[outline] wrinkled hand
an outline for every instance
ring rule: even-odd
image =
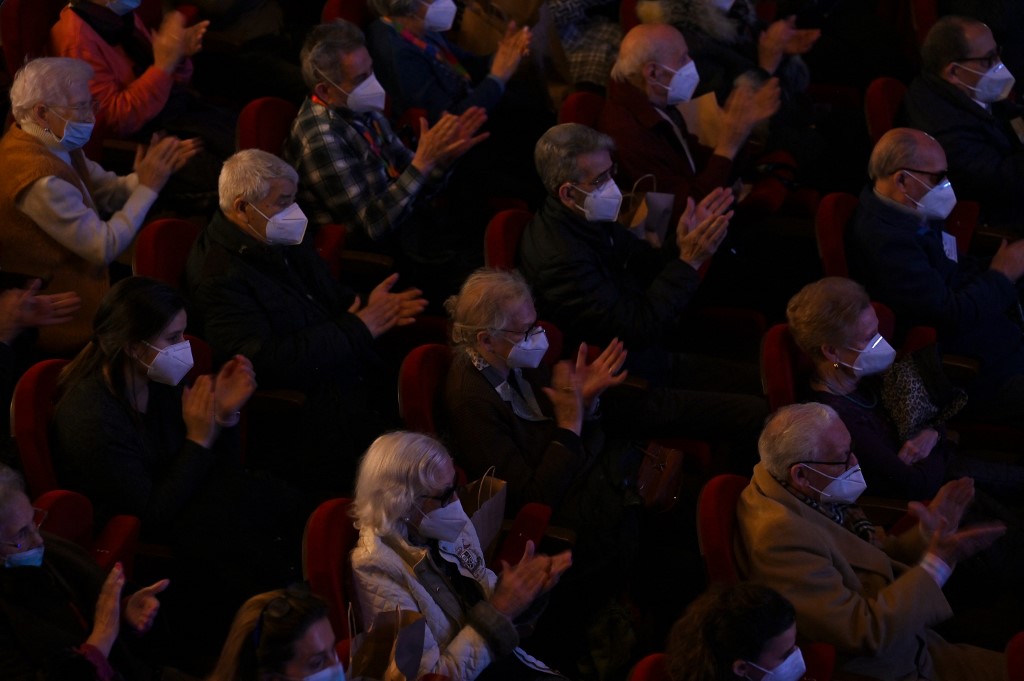
[[[249,359],[241,355],[236,355],[223,365],[216,377],[214,385],[215,412],[219,420],[223,422],[231,421],[236,413],[240,411],[254,392],[257,386],[253,365]]]
[[[515,22],[510,22],[507,28],[506,33],[499,43],[493,59],[490,73],[504,83],[510,79],[518,68],[521,59],[529,53],[531,36],[529,28],[525,26],[517,30]]]
[[[160,607],[160,603],[157,596],[169,586],[171,580],[163,579],[150,586],[137,591],[129,597],[125,605],[123,616],[127,624],[139,633],[145,633],[149,631],[153,624]]]
[[[942,486],[933,499],[927,506],[919,502],[911,502],[908,506],[908,510],[918,518],[925,537],[930,539],[937,531],[940,526],[945,528],[950,532],[955,532],[958,528],[964,513],[974,499],[974,481],[970,478],[961,478],[948,482]]]
[[[154,65],[168,73],[172,73],[186,54],[188,46],[184,15],[176,11],[170,11],[164,17],[158,30],[152,33],[152,46],[154,58]]]
[[[195,156],[204,149],[203,140],[197,137],[179,141],[172,163],[172,171],[176,172],[182,168]]]
[[[548,562],[546,569],[547,577],[541,591],[542,594],[551,590],[558,582],[563,573],[571,567],[572,563],[572,555],[570,549],[553,556],[547,556]]]
[[[686,207],[677,225],[676,239],[679,250],[679,258],[695,269],[699,269],[705,261],[714,255],[727,233],[729,222],[732,215],[731,211],[722,215],[710,215],[693,227],[689,227],[695,222],[696,207],[692,198],[688,198]]]
[[[581,387],[573,366],[567,359],[557,363],[554,367],[552,373],[551,387],[541,388],[551,401],[557,426],[573,432],[578,435],[582,432],[583,412],[583,401]]]
[[[140,185],[146,186],[157,192],[163,188],[171,174],[179,167],[185,163],[180,158],[185,152],[181,150],[182,142],[177,137],[153,135],[151,142],[147,147],[137,146],[134,168]],[[190,140],[189,145],[195,144]]]
[[[956,531],[946,529],[947,525],[944,521],[940,521],[926,551],[935,555],[951,567],[964,560],[991,546],[1006,530],[1006,526],[1001,522],[991,522],[978,524]]]
[[[0,342],[11,343],[23,329],[32,327],[49,326],[69,322],[81,306],[81,297],[74,291],[55,294],[38,295],[41,285],[41,280],[36,279],[25,289],[11,289],[0,292]]]
[[[582,402],[588,411],[592,408],[594,401],[608,388],[622,383],[628,377],[628,371],[621,371],[628,354],[623,343],[616,338],[612,340],[602,353],[590,365],[586,362],[588,351],[586,343],[581,344],[577,356],[575,372],[576,381],[581,387]]]
[[[202,41],[205,33],[210,23],[207,19],[198,23],[184,30],[184,55],[190,57],[198,53],[202,48]]]
[[[731,92],[722,110],[722,122],[719,140],[713,153],[733,159],[756,125],[774,115],[781,105],[781,90],[777,78],[772,78],[762,84],[757,84],[746,78],[741,78]]]
[[[197,378],[192,387],[184,389],[182,397],[183,407],[183,417],[186,427],[186,438],[207,449],[211,447],[218,431],[216,422],[215,397],[213,386],[213,376],[205,375]]]
[[[1024,240],[1018,240],[1009,245],[1004,238],[990,263],[990,269],[1000,272],[1014,283],[1024,275]]]
[[[928,457],[933,450],[939,439],[939,435],[936,430],[929,428],[923,430],[913,438],[904,443],[897,455],[900,461],[907,465],[911,465]]]
[[[514,619],[525,610],[545,588],[551,578],[552,572],[555,568],[548,556],[534,556],[534,543],[528,540],[522,558],[518,564],[511,566],[502,560],[502,573],[489,602],[493,607],[510,619]],[[569,566],[565,566],[557,575],[558,577]]]
[[[106,656],[109,656],[112,646],[116,640],[120,627],[120,604],[121,594],[125,581],[125,577],[122,565],[119,561],[108,574],[101,588],[97,601],[93,620],[93,627],[85,643],[96,648]]]
[[[450,163],[489,136],[489,133],[475,134],[487,119],[486,111],[481,107],[471,107],[458,116],[445,112],[433,127],[428,127],[425,119],[420,119],[421,134],[412,163],[422,174],[428,173],[437,165]]]
[[[389,276],[370,293],[366,306],[360,308],[361,302],[358,296],[348,311],[358,316],[368,328],[372,336],[376,338],[396,326],[404,326],[414,323],[416,315],[422,313],[428,303],[422,296],[422,290],[412,289],[398,293],[390,293],[400,275],[396,273]]]

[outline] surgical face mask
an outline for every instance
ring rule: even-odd
[[[506,360],[508,368],[534,368],[538,367],[549,347],[546,333],[537,326],[536,331],[528,335],[521,341],[513,346]]]
[[[831,502],[853,503],[866,491],[866,486],[860,466],[855,465],[837,477],[830,476],[816,469],[810,469],[832,481],[821,491],[812,486],[811,488],[820,493],[824,501]],[[809,468],[809,464],[801,464]]]
[[[41,544],[35,548],[12,554],[6,557],[4,563],[5,567],[41,567],[44,554],[44,545]]]
[[[591,193],[576,185],[572,185],[577,189],[587,195],[582,208],[588,221],[614,221],[618,215],[622,200],[622,195],[614,180],[610,179]]]
[[[175,387],[184,377],[193,366],[193,359],[189,340],[186,340],[159,350],[147,342],[146,345],[158,352],[148,367],[147,375],[151,380]]]
[[[306,217],[297,203],[293,203],[270,218],[262,213],[254,204],[250,204],[255,211],[267,220],[266,231],[266,243],[273,245],[296,245],[302,243],[308,222]]]
[[[141,5],[141,0],[108,0],[106,7],[117,15],[122,16],[137,9]]]
[[[303,681],[345,681],[345,675],[344,668],[340,663],[336,663],[317,672],[311,675],[304,677]]]
[[[1007,67],[1002,62],[992,65],[986,72],[979,72],[961,64],[958,66],[981,77],[975,86],[970,86],[957,79],[962,84],[973,91],[976,99],[987,104],[1005,99],[1015,83],[1015,78]]]
[[[699,75],[694,61],[690,60],[686,65],[675,71],[665,66],[661,65],[665,69],[673,72],[673,76],[668,86],[656,83],[667,90],[667,104],[671,106],[690,100],[699,82]]]
[[[721,11],[727,13],[731,8],[734,3],[734,0],[713,0],[715,6]]]
[[[870,342],[863,349],[847,348],[859,353],[857,358],[852,365],[840,362],[839,363],[851,369],[856,377],[876,374],[886,370],[891,366],[895,358],[896,353],[892,346],[877,332]]]
[[[806,671],[806,667],[800,648],[795,648],[787,657],[784,661],[772,670],[765,669],[752,662],[747,663],[764,673],[760,681],[799,681],[803,676]]]
[[[956,204],[957,200],[949,179],[945,179],[934,186],[930,187],[928,192],[918,201],[908,196],[916,206],[918,210],[925,218],[942,220],[946,219]],[[928,185],[909,171],[904,170],[906,174],[927,188]]]
[[[423,4],[427,5],[427,9],[424,17],[424,28],[429,31],[443,32],[448,30],[452,27],[457,10],[457,8],[453,0],[435,0],[429,4],[421,0]]]
[[[417,508],[423,516],[417,531],[422,537],[436,539],[441,541],[452,542],[456,540],[470,519],[464,511],[460,500],[456,499],[449,503],[426,513]]]
[[[346,108],[356,113],[380,112],[384,110],[386,97],[385,91],[373,72],[367,78],[350,91],[346,91],[319,70],[321,77],[330,84],[345,94],[347,98]]]
[[[73,120],[65,119],[50,107],[49,111],[62,120],[65,124],[63,136],[58,140],[56,136],[52,131],[47,130],[58,142],[61,148],[66,151],[71,152],[84,146],[89,140],[93,131],[94,126],[94,122],[84,122]]]

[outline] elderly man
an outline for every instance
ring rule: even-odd
[[[929,32],[921,48],[923,71],[912,83],[905,99],[908,124],[935,136],[948,156],[950,177],[965,198],[980,201],[984,218],[989,222],[1024,232],[1024,204],[1018,198],[1024,190],[1024,126],[1021,108],[1006,99],[1014,84],[1014,77],[1001,61],[999,48],[988,26],[976,20],[958,16],[947,16],[940,19]]]
[[[153,672],[150,664],[132,651],[132,636],[120,637],[120,632],[145,633],[151,629],[160,606],[157,596],[170,584],[165,579],[121,599],[126,577],[119,563],[106,576],[82,549],[72,543],[39,532],[46,515],[32,507],[19,474],[8,466],[0,465],[0,646],[0,677],[7,679],[112,679],[117,672],[130,679],[150,678]]]
[[[863,190],[857,215],[848,233],[847,250],[852,274],[867,287],[870,296],[892,307],[901,328],[924,325],[936,327],[942,351],[975,357],[980,363],[980,373],[969,387],[973,404],[969,405],[995,419],[1019,419],[1024,401],[1024,354],[1017,282],[1024,273],[1024,241],[1002,246],[990,261],[957,253],[955,239],[942,231],[944,220],[957,200],[947,174],[946,154],[936,140],[920,131],[898,127],[883,136],[873,150],[868,171],[874,185]]]
[[[185,274],[193,303],[194,323],[221,357],[243,354],[251,359],[263,387],[300,389],[308,394],[301,434],[323,457],[312,455],[311,468],[302,472],[303,480],[343,490],[354,470],[354,459],[370,441],[390,424],[392,377],[374,350],[374,340],[396,326],[409,324],[427,305],[416,288],[393,294],[398,275],[391,275],[372,291],[364,303],[332,278],[326,265],[304,239],[307,220],[295,202],[298,183],[296,171],[279,157],[257,150],[245,150],[226,160],[219,179],[220,210],[194,245]],[[332,465],[331,474],[317,467]]]
[[[870,524],[855,502],[865,487],[847,429],[832,408],[819,404],[801,404],[781,408],[766,425],[759,442],[761,459],[737,506],[739,533],[744,550],[741,559],[748,576],[777,590],[796,606],[798,632],[807,639],[836,645],[841,671],[879,679],[1005,679],[1005,659],[1001,654],[963,645],[949,644],[930,629],[953,614],[941,590],[956,564],[988,546],[1006,529],[1000,523],[959,528],[961,517],[973,498],[973,483],[969,478],[947,483],[927,507],[915,502],[910,505],[920,524],[894,538]]]
[[[684,422],[714,437],[728,431],[756,436],[765,412],[758,377],[753,367],[680,353],[680,317],[700,283],[699,268],[714,254],[725,235],[730,217],[731,193],[718,187],[696,206],[691,199],[676,226],[674,239],[667,239],[665,247],[658,249],[632,235],[616,220],[622,196],[613,178],[612,139],[590,128],[572,123],[553,126],[537,143],[535,153],[536,167],[549,196],[525,230],[521,244],[521,270],[536,293],[539,318],[554,322],[565,334],[568,347],[577,347],[582,342],[605,346],[618,337],[630,350],[627,369],[655,385],[687,389],[670,391],[676,397],[665,402],[666,413],[673,412],[679,426]]]
[[[654,174],[658,191],[675,195],[675,216],[681,215],[689,197],[698,201],[716,187],[729,187],[735,179],[734,160],[756,124],[772,116],[779,107],[779,86],[775,79],[756,89],[747,80],[735,88],[724,107],[719,138],[714,149],[701,145],[689,131],[676,105],[690,99],[699,82],[699,75],[681,32],[668,24],[642,24],[630,30],[622,41],[608,87],[608,98],[597,127],[614,139],[625,185],[630,186],[643,175]]]

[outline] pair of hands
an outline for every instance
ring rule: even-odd
[[[159,192],[166,183],[172,173],[178,171],[204,147],[200,138],[181,140],[175,137],[154,134],[148,146],[139,145],[136,149],[136,153],[133,167],[140,184]]]
[[[404,326],[414,323],[416,315],[421,314],[429,302],[422,297],[422,291],[416,288],[397,293],[390,292],[400,276],[395,272],[380,283],[369,295],[366,305],[363,305],[358,295],[347,311],[358,316],[368,328],[374,339],[396,326]]]
[[[490,74],[505,83],[512,77],[518,68],[522,58],[528,55],[532,36],[528,27],[524,26],[517,30],[515,22],[510,22],[504,36],[499,43],[491,65]]]
[[[502,560],[502,573],[490,600],[492,606],[511,620],[517,617],[528,608],[538,596],[551,590],[558,582],[561,576],[572,564],[571,551],[566,551],[554,556],[536,555],[533,542],[528,540],[522,559],[514,567]]]
[[[938,431],[928,428],[923,430],[914,437],[904,443],[897,455],[900,461],[907,465],[912,465],[928,457],[933,450],[939,439]]]
[[[70,321],[75,313],[81,308],[81,297],[74,291],[55,294],[39,295],[42,280],[36,279],[25,289],[10,289],[0,292],[0,343],[10,344],[25,328],[56,325]]]
[[[587,364],[588,346],[584,343],[580,345],[575,363],[565,360],[556,364],[552,372],[552,386],[542,388],[551,401],[557,426],[581,434],[584,412],[590,410],[595,400],[608,388],[623,383],[628,376],[628,371],[621,371],[628,354],[623,343],[616,337],[592,363]]]
[[[974,498],[974,481],[970,478],[962,478],[945,484],[927,506],[919,502],[911,502],[907,508],[918,518],[922,533],[929,542],[927,552],[935,555],[951,566],[962,560],[970,557],[989,546],[1006,531],[1006,526],[1000,522],[981,523],[960,529],[960,524],[964,513]]]
[[[193,56],[201,50],[203,37],[209,25],[210,21],[201,21],[190,27],[185,26],[185,16],[179,12],[173,11],[165,15],[158,30],[152,34],[152,45],[154,60],[154,65],[168,73],[172,73],[184,58]]]
[[[210,448],[219,430],[218,422],[230,422],[246,403],[257,387],[254,370],[251,361],[243,356],[237,355],[223,365],[217,376],[207,375],[198,377],[191,388],[186,387],[182,395],[183,411],[187,438],[206,448]]]
[[[428,127],[426,119],[420,118],[420,134],[412,165],[423,174],[428,174],[435,166],[448,166],[467,151],[488,137],[489,133],[476,134],[487,120],[487,112],[481,107],[471,107],[459,115],[444,113],[433,127]]]
[[[742,75],[730,93],[722,110],[722,120],[719,138],[713,153],[733,160],[756,125],[771,118],[781,106],[781,89],[777,78],[772,78],[762,84]]]
[[[759,66],[772,75],[779,66],[784,56],[804,54],[809,51],[820,37],[821,29],[798,29],[796,25],[796,15],[772,22],[760,36],[758,42],[758,56]]]
[[[122,610],[121,595],[125,582],[123,566],[118,562],[111,570],[103,584],[96,604],[93,628],[85,643],[99,649],[105,656],[109,656],[111,648],[119,633],[122,620],[135,631],[140,634],[148,632],[152,626],[160,606],[157,596],[171,584],[168,579],[161,580],[132,594],[126,601]]]
[[[677,224],[676,233],[676,242],[679,249],[679,259],[698,270],[715,253],[727,234],[728,226],[734,212],[730,208],[733,202],[732,189],[719,187],[708,193],[697,205],[692,198],[687,198],[687,205]]]

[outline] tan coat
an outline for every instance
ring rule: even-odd
[[[836,646],[838,657],[837,667],[845,673],[892,681],[912,679],[1005,679],[1005,660],[1003,654],[947,643],[929,628],[953,615],[940,587],[917,562],[926,546],[916,527],[897,538],[886,538],[883,549],[870,544],[789,493],[758,463],[751,482],[741,496],[737,509],[741,572],[776,589],[795,605],[800,636]]]

